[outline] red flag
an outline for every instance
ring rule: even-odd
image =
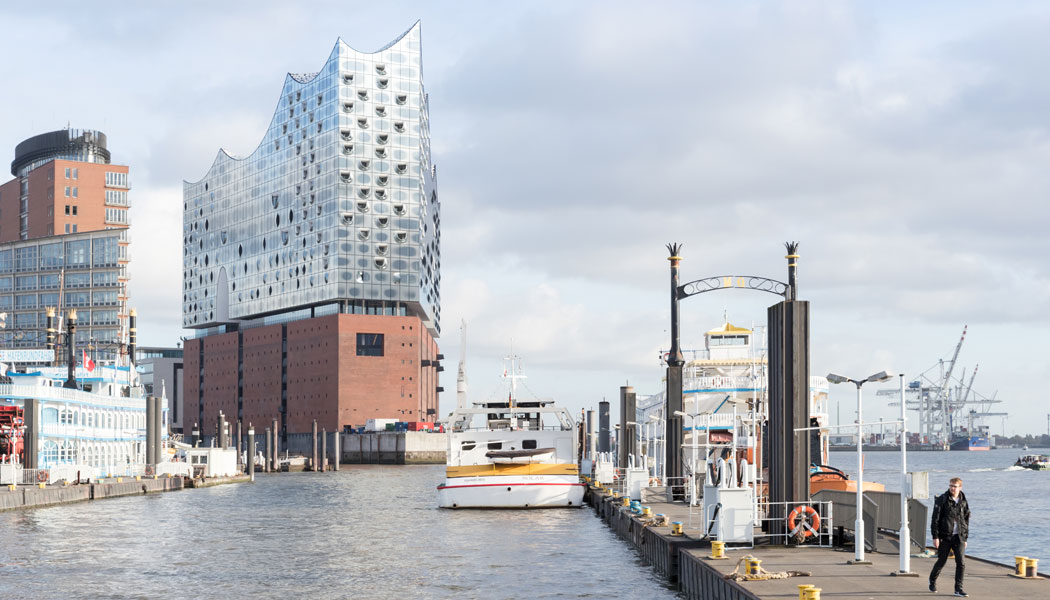
[[[86,354],[86,351],[82,351],[83,357],[82,364],[88,372],[92,372],[95,368],[95,364],[93,360]]]

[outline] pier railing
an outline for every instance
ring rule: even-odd
[[[754,537],[768,539],[770,543],[777,545],[804,545],[823,547],[832,547],[834,526],[833,503],[829,501],[800,501],[779,503],[765,502],[758,503],[758,516]],[[788,515],[788,518],[771,518],[770,514]],[[774,506],[780,510],[773,511]]]

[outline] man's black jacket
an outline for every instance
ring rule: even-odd
[[[931,534],[934,539],[943,539],[950,538],[953,532],[954,524],[958,523],[960,539],[966,541],[968,537],[968,527],[970,512],[965,495],[961,490],[959,494],[959,501],[955,502],[951,497],[950,490],[935,498],[931,522]]]

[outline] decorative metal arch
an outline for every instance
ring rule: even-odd
[[[764,277],[746,275],[744,276],[717,276],[700,279],[680,285],[676,289],[677,299],[683,299],[697,294],[724,289],[734,288],[755,290],[767,292],[784,297],[788,296],[789,285],[782,282]]]

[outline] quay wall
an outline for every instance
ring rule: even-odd
[[[676,586],[689,600],[759,600],[759,597],[735,582],[724,579],[723,574],[698,559],[690,550],[710,547],[709,541],[686,536],[670,536],[647,526],[643,520],[622,507],[622,500],[613,498],[602,491],[590,488],[587,500],[599,516],[619,537],[632,544],[654,569],[672,585]]]
[[[340,433],[340,462],[344,464],[444,464],[446,460],[447,434],[441,433],[405,431],[407,432],[379,432],[356,434]]]
[[[13,509],[39,507],[83,501],[94,499],[110,498],[184,489],[184,480],[180,477],[169,478],[145,479],[140,481],[104,482],[80,485],[35,487],[19,486],[14,490],[3,488],[0,492],[0,511]]]

